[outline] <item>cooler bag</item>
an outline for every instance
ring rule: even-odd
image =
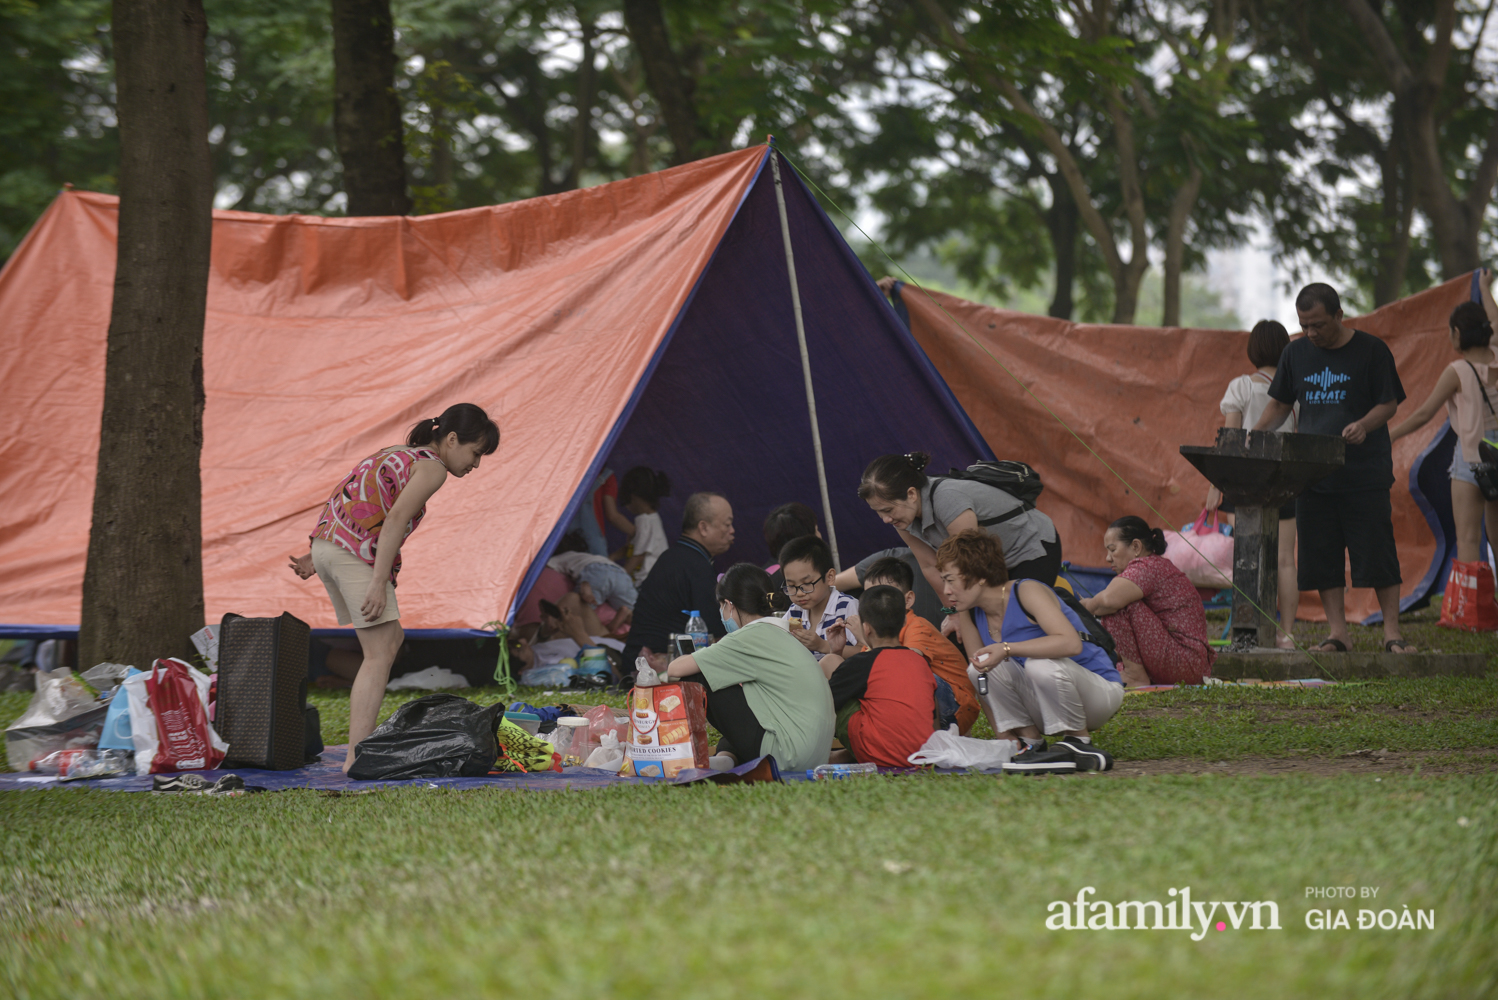
[[[306,692],[310,638],[310,626],[288,613],[272,618],[247,618],[231,613],[224,616],[220,627],[215,728],[229,744],[230,760],[223,766],[286,770],[302,767],[307,762],[312,740],[307,728],[317,716],[306,711]]]

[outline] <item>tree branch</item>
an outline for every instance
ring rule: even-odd
[[[1120,280],[1123,274],[1123,266],[1116,242],[1106,220],[1098,210],[1079,164],[1055,127],[1040,114],[1017,86],[994,70],[956,29],[944,10],[933,0],[918,0],[922,9],[937,27],[940,34],[950,47],[955,50],[971,71],[979,75],[998,91],[1014,110],[1035,124],[1043,143],[1054,159],[1077,205],[1079,215],[1104,257],[1111,274]]]
[[[1493,195],[1495,184],[1498,184],[1498,112],[1493,112],[1480,161],[1472,179],[1469,189],[1464,200],[1470,218],[1477,220],[1482,219]]]
[[[1454,29],[1457,17],[1454,0],[1437,0],[1433,27],[1435,35],[1429,57],[1426,61],[1422,76],[1425,83],[1434,88],[1440,88],[1444,82],[1453,46]]]
[[[1396,90],[1404,91],[1415,83],[1414,76],[1402,57],[1381,18],[1366,0],[1342,0],[1343,6],[1366,41],[1382,71]]]

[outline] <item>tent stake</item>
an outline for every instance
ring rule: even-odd
[[[823,510],[828,532],[828,542],[832,555],[834,567],[841,569],[819,429],[808,350],[788,222],[779,164],[779,154],[771,147],[772,170],[783,238],[799,349]],[[778,553],[772,553],[772,558],[778,558]]]

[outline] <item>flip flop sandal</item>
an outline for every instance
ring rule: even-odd
[[[1312,648],[1311,652],[1348,652],[1348,647],[1342,641],[1333,637],[1328,637]],[[1329,646],[1333,648],[1323,648]]]
[[[1386,652],[1395,653],[1412,653],[1416,651],[1414,645],[1402,639],[1387,640],[1384,647]]]

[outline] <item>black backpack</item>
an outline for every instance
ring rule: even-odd
[[[1062,587],[1052,587],[1064,605],[1075,613],[1085,629],[1080,635],[1084,642],[1090,642],[1102,648],[1116,666],[1122,664],[1114,640],[1104,626],[1083,606],[1075,595]]]
[[[1010,520],[1034,509],[1036,501],[1043,491],[1043,486],[1038,472],[1024,462],[1010,460],[980,461],[963,470],[952,469],[947,476],[933,479],[933,488],[943,480],[954,479],[981,483],[1003,491],[1021,502],[1021,506],[1000,516],[979,521],[980,526],[987,527]]]

